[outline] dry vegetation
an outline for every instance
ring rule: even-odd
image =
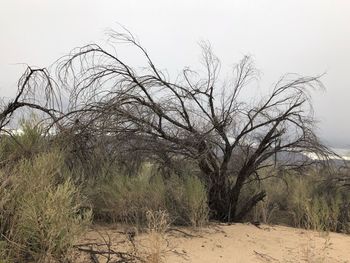
[[[346,168],[335,169],[328,158],[331,151],[321,144],[314,132],[314,122],[308,88],[320,85],[319,78],[284,79],[278,82],[270,94],[253,106],[239,99],[240,92],[256,75],[250,59],[245,57],[234,69],[234,80],[218,89],[219,62],[207,45],[203,46],[205,78],[200,78],[192,71],[186,68],[179,82],[170,82],[166,74],[155,67],[148,54],[131,34],[112,33],[112,38],[131,44],[143,54],[148,64],[148,71],[133,68],[95,44],[74,51],[57,66],[57,81],[45,70],[29,68],[19,82],[19,92],[14,100],[1,106],[0,114],[0,262],[77,262],[77,250],[84,254],[93,262],[165,262],[169,251],[185,256],[169,247],[169,234],[175,232],[190,238],[194,235],[175,227],[189,226],[197,230],[207,226],[210,219],[226,223],[241,222],[253,222],[258,228],[260,224],[279,224],[325,232],[350,233],[350,200],[348,184],[349,172]],[[121,240],[101,233],[99,242],[86,242],[86,231],[104,224],[126,224],[129,229],[114,231]],[[35,110],[37,115],[29,117],[28,110],[24,112],[25,120],[21,122],[21,132],[15,132],[8,127],[16,124],[18,109]],[[322,262],[320,253],[314,251],[311,244],[304,246],[307,262]],[[315,161],[308,158],[290,160],[306,152],[317,154],[323,161]],[[265,257],[265,261],[274,261],[264,253],[257,251],[255,256]],[[62,99],[66,94],[70,98],[68,106],[63,107]],[[328,249],[330,241],[326,238],[324,252]]]

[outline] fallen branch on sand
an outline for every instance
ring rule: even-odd
[[[272,257],[267,254],[261,253],[254,250],[254,253],[261,258],[267,261],[268,262],[274,262],[272,261],[278,262],[278,260]]]
[[[165,232],[172,232],[170,231],[178,232],[186,236],[187,237],[192,237],[190,238],[199,237],[201,236],[193,235],[191,234],[176,228],[170,228]]]
[[[118,257],[118,260],[113,262],[136,262],[136,260],[139,262],[145,262],[141,258],[129,253],[125,252],[115,251],[111,249],[105,250],[94,250],[91,246],[90,248],[75,246],[78,250],[84,252],[89,253],[94,263],[99,263],[99,261],[96,256],[96,255],[100,255],[105,257],[107,258],[107,262],[111,262],[111,256],[115,255],[114,256]],[[99,244],[100,246],[104,244]]]

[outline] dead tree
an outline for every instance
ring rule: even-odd
[[[73,50],[71,54],[60,62],[57,69],[60,86],[70,93],[70,102],[66,112],[58,117],[54,115],[55,109],[43,109],[61,125],[77,127],[75,133],[83,131],[93,135],[114,138],[124,150],[138,151],[152,158],[161,157],[170,164],[172,159],[186,158],[197,164],[208,190],[209,205],[213,218],[224,221],[239,221],[260,201],[265,197],[265,192],[261,191],[245,199],[240,196],[245,183],[259,178],[259,169],[276,164],[271,160],[279,153],[301,153],[306,152],[327,156],[328,149],[319,142],[314,132],[314,119],[308,90],[321,86],[318,77],[297,77],[285,76],[275,85],[270,94],[261,98],[255,103],[249,103],[242,99],[241,91],[249,86],[256,77],[256,71],[250,58],[245,56],[234,68],[232,79],[225,82],[220,80],[220,63],[208,44],[202,44],[204,72],[196,71],[186,68],[182,72],[175,80],[171,80],[166,71],[157,68],[149,54],[129,32],[125,33],[111,32],[111,40],[116,44],[125,43],[130,45],[144,57],[147,67],[133,67],[118,56],[114,48],[110,51],[94,44]],[[6,117],[13,107],[18,107],[23,104],[16,100],[2,112],[1,123],[6,123]],[[238,154],[240,161],[232,164]]]
[[[0,107],[0,131],[2,131],[10,122],[13,118],[14,114],[22,108],[32,109],[34,111],[38,111],[48,116],[54,123],[58,117],[62,116],[62,103],[59,91],[56,84],[49,74],[47,70],[43,68],[35,68],[27,67],[26,71],[22,75],[18,82],[18,88],[17,93],[14,99],[6,102],[1,100]]]

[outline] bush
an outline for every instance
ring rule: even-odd
[[[320,173],[310,169],[302,174],[290,173],[286,174],[280,178],[270,178],[262,183],[267,192],[265,200],[257,205],[252,216],[255,220],[259,220],[265,223],[284,224],[320,231],[333,231],[350,233],[350,197],[347,190],[336,185],[333,180],[330,180]]]
[[[1,200],[5,200],[3,204],[4,208],[1,213],[2,234],[7,238],[3,241],[6,249],[5,256],[16,262],[63,262],[67,259],[69,251],[75,241],[90,221],[91,214],[89,211],[81,212],[80,207],[82,200],[79,190],[70,180],[68,175],[64,168],[62,154],[58,152],[51,152],[49,153],[41,154],[31,160],[23,160],[18,163],[17,167],[12,170],[10,175],[6,177],[2,176]]]
[[[202,226],[208,221],[209,211],[207,200],[207,194],[206,189],[203,183],[196,177],[192,175],[189,175],[183,178],[175,176],[167,182],[167,208],[174,222],[174,223],[182,225]]]
[[[43,152],[46,145],[42,127],[37,124],[36,118],[29,120],[22,120],[19,131],[11,135],[5,134],[0,135],[0,157],[1,163],[2,168],[6,167],[7,168],[11,167],[17,163],[20,160],[24,158],[27,159],[31,158],[39,153]]]
[[[166,211],[158,210],[160,211],[146,211],[147,225],[147,229],[148,235],[146,241],[146,247],[145,245],[146,250],[141,257],[148,263],[158,263],[165,262],[164,256],[167,249],[163,244],[167,244],[166,237],[166,232],[169,227],[169,220],[168,215]]]
[[[146,226],[147,220],[146,215],[147,211],[154,211],[163,210],[169,212],[171,221],[176,224],[183,224],[197,226],[203,225],[208,220],[208,211],[206,193],[205,187],[197,177],[189,175],[183,179],[175,176],[165,180],[155,165],[144,163],[138,174],[131,176],[125,175],[116,167],[107,173],[103,172],[100,178],[91,182],[84,191],[88,195],[93,208],[95,219],[97,220],[128,223],[140,226]]]
[[[150,210],[152,211],[156,211],[160,209],[165,209],[165,186],[161,176],[152,174],[151,169],[145,164],[140,175],[130,176],[120,174],[118,168],[107,174],[105,173],[101,174],[99,178],[91,182],[88,187],[84,190],[88,196],[93,208],[95,219],[98,220],[110,222],[120,222],[132,224],[139,226],[145,226],[146,221],[146,212]]]
[[[320,183],[321,179],[317,175],[309,174],[308,176],[290,179],[291,193],[291,197],[289,200],[288,208],[294,216],[294,220],[295,226],[321,231],[338,231],[339,218],[342,202],[339,190],[335,188],[328,193],[322,190],[324,186]]]

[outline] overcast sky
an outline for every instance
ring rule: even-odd
[[[25,67],[21,63],[42,67],[48,66],[58,58],[68,52],[74,47],[94,42],[103,43],[106,38],[104,33],[107,28],[119,28],[117,23],[123,24],[137,36],[161,68],[165,68],[174,73],[180,71],[183,66],[195,65],[198,61],[199,55],[198,41],[207,40],[211,42],[215,52],[221,58],[224,68],[229,68],[245,54],[252,55],[261,73],[261,86],[269,89],[284,73],[298,73],[302,75],[316,75],[327,72],[322,79],[327,91],[314,94],[315,113],[319,122],[319,134],[326,143],[337,148],[350,148],[350,80],[350,0],[250,0],[230,1],[180,0],[173,1],[161,0],[93,0],[0,0],[0,96],[12,96],[16,90],[16,82]]]

